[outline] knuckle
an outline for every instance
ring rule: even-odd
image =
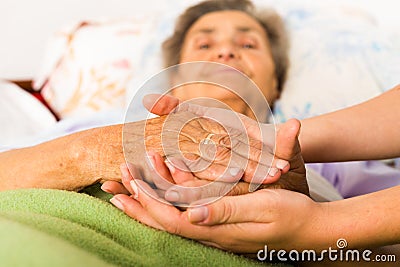
[[[251,152],[251,154],[250,151],[249,152],[257,162],[267,162],[262,160],[261,160],[265,154],[265,153],[262,152],[264,151],[257,149],[253,149]]]
[[[276,214],[275,213],[280,210],[281,206],[281,199],[277,193],[273,194],[269,194],[268,201],[267,209],[266,212],[268,212],[272,214]],[[274,192],[273,190],[272,192]]]
[[[220,135],[218,139],[218,144],[219,144],[226,147],[231,147],[232,143],[231,144],[231,139],[229,135]],[[232,140],[235,141],[237,140]],[[235,143],[234,141],[233,144]]]
[[[228,193],[227,195],[232,196],[241,195],[247,192],[248,190],[248,183],[245,183],[241,182],[232,187],[232,188]]]
[[[230,158],[231,154],[231,150],[230,150],[226,148],[221,146],[217,146],[215,152],[215,156],[219,159],[226,159]]]
[[[226,223],[230,221],[230,218],[234,216],[234,212],[235,210],[234,206],[229,203],[231,202],[221,201],[221,205],[220,210],[223,211],[219,214],[221,214],[220,223]]]
[[[166,231],[172,234],[179,235],[181,234],[181,230],[180,225],[176,223],[172,223],[172,222],[170,223],[168,222],[164,224],[164,227]]]

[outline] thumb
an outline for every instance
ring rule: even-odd
[[[293,157],[300,152],[300,147],[298,137],[300,130],[301,125],[299,120],[295,119],[291,119],[284,123],[278,126],[276,142],[276,149],[275,153],[277,157],[282,159],[289,160]]]
[[[197,205],[187,210],[188,214],[188,219],[192,224],[205,225],[214,225],[234,223],[253,222],[255,223],[260,222],[267,222],[272,215],[267,213],[262,212],[267,207],[266,203],[272,203],[272,200],[276,198],[277,193],[271,190],[261,190],[253,193],[234,196],[226,196],[206,205]],[[201,201],[210,203],[210,199],[205,199]]]
[[[160,116],[169,114],[172,111],[177,107],[179,103],[179,99],[175,97],[169,95],[153,94],[149,94],[144,96],[142,102],[144,106],[148,111],[152,113]]]

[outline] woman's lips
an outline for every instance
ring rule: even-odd
[[[228,66],[220,65],[216,65],[218,66],[214,66],[211,68],[207,68],[206,73],[206,75],[208,75],[225,74],[230,75],[237,75],[239,76],[245,74],[245,72],[240,68],[227,65]]]

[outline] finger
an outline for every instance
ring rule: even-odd
[[[179,206],[185,207],[189,207],[191,202],[197,201],[201,199],[207,199],[212,200],[210,198],[216,199],[222,196],[227,194],[234,185],[230,183],[225,183],[211,182],[203,180],[195,180],[193,181],[187,182],[182,186],[174,186],[168,189],[165,194],[165,199],[174,203]]]
[[[130,163],[126,163],[128,164],[121,164],[120,169],[121,167],[122,179],[122,183],[124,186],[134,198],[137,198],[137,190],[136,192],[132,186],[132,181],[137,180],[142,180],[142,177],[137,167]],[[155,191],[150,191],[153,192]]]
[[[152,197],[145,193],[144,190],[152,190],[145,182],[140,180],[133,183],[137,185],[138,196],[138,200],[141,206],[151,218],[159,224],[161,228],[170,233],[174,234],[178,234],[184,237],[195,239],[208,240],[215,238],[215,233],[208,228],[209,227],[194,225],[188,221],[188,216],[186,211],[182,212],[175,207]],[[141,221],[141,218],[135,214],[134,209],[130,215],[130,216]]]
[[[300,131],[300,126],[301,126],[300,122],[296,119],[291,119],[286,122],[278,127],[277,136],[277,144],[275,154],[276,152],[276,156],[282,159],[290,159],[298,153],[300,152],[300,148],[298,140],[298,136]]]
[[[239,120],[235,128],[224,125],[225,121],[218,121],[211,118],[205,118],[201,117],[196,120],[207,133],[213,133],[215,137],[215,140],[211,139],[215,142],[228,147],[232,147],[230,139],[235,138],[233,139],[238,140],[248,146],[253,147],[257,149],[261,149],[263,144],[259,139],[249,138],[249,134],[246,128],[240,126],[241,122]],[[217,124],[220,127],[216,127]]]
[[[166,161],[165,159],[165,164],[166,166],[169,170],[173,180],[175,184],[182,184],[188,181],[191,181],[196,179],[196,178],[189,169],[186,165],[184,161],[179,158],[173,157],[167,157]]]
[[[174,113],[183,111],[187,111],[195,114],[199,116],[203,116],[214,120],[220,123],[226,127],[229,127],[240,130],[247,129],[252,131],[248,131],[252,137],[258,140],[261,140],[260,136],[259,123],[242,114],[226,109],[216,108],[207,107],[189,103],[185,102],[180,104],[174,111]]]
[[[180,235],[180,236],[196,240],[200,240],[203,242],[211,242],[225,249],[235,251],[235,247],[232,247],[232,233],[236,233],[234,239],[243,240],[251,239],[255,240],[256,236],[245,229],[253,229],[256,225],[256,223],[249,223],[245,225],[225,224],[217,225],[210,227],[211,226],[191,224],[188,220],[188,215],[187,211],[182,212],[170,205],[167,205],[149,196],[139,189],[139,195],[138,200],[149,216],[153,219],[166,231],[170,233]],[[143,187],[149,186],[142,181],[136,181],[139,187]],[[250,247],[248,251],[254,251],[254,248]],[[263,225],[261,227],[265,228]]]
[[[290,168],[290,163],[286,160],[281,159],[277,158],[274,158],[274,160],[272,164],[272,166],[276,167],[277,169],[281,171],[281,174],[284,174],[288,172]]]
[[[244,170],[240,168],[236,167],[228,167],[215,163],[213,163],[213,164],[204,170],[198,172],[194,172],[195,177],[201,179],[206,180],[210,180],[222,182],[231,183],[237,182],[242,178],[244,174]]]
[[[269,170],[269,179],[265,181],[267,169],[259,165],[258,170],[259,174],[252,178],[253,173],[244,177],[245,180],[254,184],[259,185],[263,183],[273,183],[280,177],[280,173],[286,173],[289,169],[288,162],[282,159],[274,159],[273,151],[275,144],[275,129],[274,125],[254,125],[254,127],[262,127],[262,139],[259,140],[249,137],[250,133],[247,129],[241,131],[229,127],[220,133],[215,135],[214,127],[215,123],[214,119],[209,119],[201,118],[197,121],[201,126],[201,127],[209,132],[213,134],[207,134],[206,138],[202,140],[198,140],[199,136],[194,141],[200,143],[200,150],[201,148],[201,141],[207,140],[210,143],[224,146],[232,150],[240,156],[246,158],[259,164],[266,165],[268,169],[272,165],[273,168]],[[201,139],[205,133],[199,133]],[[223,122],[217,122],[217,124],[223,124]],[[266,140],[265,144],[260,140]],[[256,132],[261,132],[259,128]],[[241,124],[239,122],[234,125]],[[228,131],[225,134],[224,131]]]
[[[122,176],[122,183],[123,185],[130,194],[132,195],[135,193],[132,189],[130,185],[130,181],[134,179],[132,175],[133,172],[137,177],[134,178],[140,178],[137,176],[141,176],[136,173],[136,169],[133,165],[129,164],[121,164],[120,167],[121,172]]]
[[[239,195],[248,193],[249,184],[244,182],[236,183],[238,184],[230,183],[215,182],[211,183],[203,180],[195,180],[184,183],[182,186],[174,186],[170,188],[166,191],[165,196],[166,200],[173,202],[180,203],[192,203],[202,199],[217,198],[228,195],[228,196]]]
[[[168,168],[166,167],[162,158],[158,153],[153,152],[149,151],[151,152],[147,152],[146,163],[148,167],[152,180],[159,190],[160,189],[165,190],[171,186],[173,185],[173,180],[171,176]]]
[[[148,213],[141,205],[138,201],[126,195],[117,195],[110,199],[111,203],[130,217],[139,221],[151,227],[161,230],[165,230],[158,222],[151,217]]]
[[[219,122],[216,122],[211,119],[202,118],[198,118],[191,121],[183,127],[182,131],[180,131],[181,137],[186,137],[182,140],[190,140],[196,143],[200,144],[204,142],[216,144],[230,148],[243,157],[247,157],[253,160],[266,162],[265,159],[260,158],[261,150],[264,149],[272,153],[273,147],[264,147],[262,142],[253,138],[249,138],[248,134],[246,133],[246,129],[242,129],[242,131],[237,130],[230,127],[226,128],[222,127]],[[184,133],[190,133],[189,136]]]
[[[265,189],[264,190],[260,190],[253,193],[236,196],[231,197],[231,196],[224,197],[217,201],[205,206],[199,206],[187,209],[189,221],[196,224],[203,225],[212,225],[225,224],[250,222],[257,223],[257,222],[264,223],[268,223],[271,219],[274,213],[273,208],[279,208],[277,205],[277,191]]]
[[[214,181],[217,180],[223,182],[236,182],[240,180],[243,175],[244,171],[242,169],[235,167],[228,167],[215,163],[211,164],[208,162],[204,162],[204,165],[208,164],[209,165],[206,169],[196,172],[195,170],[192,175],[192,173],[186,165],[184,160],[180,158],[174,157],[167,157],[168,161],[165,162],[173,177],[175,184],[181,185],[186,182],[195,180],[196,178],[204,180]],[[201,158],[196,157],[198,161]]]
[[[217,145],[209,145],[201,144],[200,147],[191,142],[183,142],[179,145],[183,154],[184,158],[182,159],[191,171],[195,173],[206,171],[209,168],[213,169],[215,164],[217,164],[231,168],[237,168],[237,170],[244,170],[245,172],[242,178],[246,181],[249,182],[255,179],[260,183],[268,183],[275,182],[280,176],[280,172],[276,167],[271,168],[270,166],[249,159],[241,156],[225,147]],[[268,159],[266,160],[271,164],[273,155],[261,156]],[[197,150],[201,157],[191,153]],[[209,177],[208,180],[216,180],[218,177]]]
[[[245,174],[244,179],[244,180],[249,182],[250,183],[249,192],[253,192],[258,189],[261,185],[266,184],[270,184],[275,182],[280,178],[281,174],[281,170],[276,167],[277,166],[272,166],[272,167],[261,164],[250,162],[249,165],[254,168],[255,168],[255,174],[251,176]],[[271,155],[266,149],[262,150],[262,154],[260,158],[267,158],[271,157],[272,153]],[[285,163],[282,161],[278,161],[274,162],[268,162],[268,164],[274,164],[278,163],[278,165],[282,165]],[[287,167],[285,166],[284,167],[286,172]],[[262,156],[265,155],[267,156]]]
[[[110,194],[116,195],[117,194],[128,194],[130,193],[121,183],[113,181],[106,181],[106,182],[102,184],[101,189],[106,192]]]
[[[142,101],[145,108],[152,113],[160,116],[168,114],[175,109],[175,107],[179,104],[179,100],[175,97],[169,95],[153,94],[147,94],[149,95],[145,95]]]

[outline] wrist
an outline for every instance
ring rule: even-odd
[[[80,178],[81,187],[84,187],[100,181],[115,180],[120,180],[119,165],[124,162],[122,146],[122,125],[112,125],[114,126],[109,126],[92,129],[78,133],[71,142],[69,153],[69,160],[71,161],[72,169],[72,173]]]
[[[299,235],[295,239],[296,241],[295,248],[300,251],[303,250],[313,250],[318,253],[325,249],[335,246],[337,240],[334,234],[335,224],[331,217],[332,214],[330,205],[328,205],[332,203],[325,202],[327,203],[315,202],[312,199],[312,206],[307,207],[308,211],[304,217],[304,222],[301,229],[298,230]]]
[[[353,249],[368,248],[394,244],[399,242],[398,238],[400,230],[397,225],[400,215],[397,211],[398,204],[393,196],[397,195],[396,188],[381,191],[374,193],[332,202],[321,203],[321,212],[319,221],[315,222],[321,226],[315,225],[314,228],[319,230],[314,232],[315,234],[314,242],[318,248],[326,249],[330,247],[336,248],[336,242],[340,239],[345,239],[347,243],[346,248]]]

